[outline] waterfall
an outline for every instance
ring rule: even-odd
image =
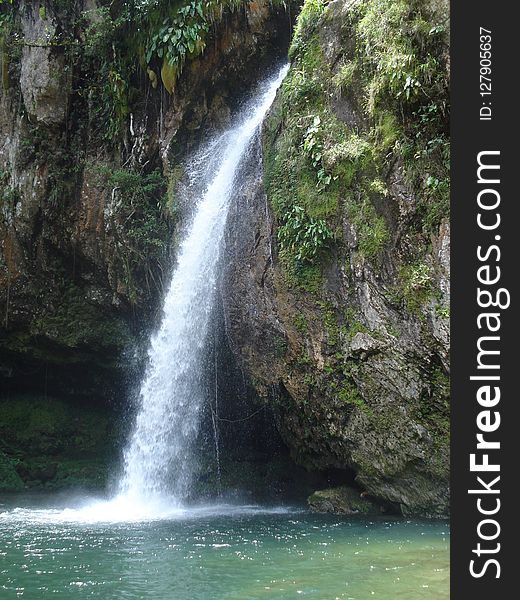
[[[140,387],[139,402],[135,423],[124,452],[124,469],[119,485],[119,497],[131,502],[145,503],[166,496],[174,504],[181,505],[188,495],[194,466],[194,442],[196,438],[205,397],[204,374],[204,359],[208,338],[208,333],[217,284],[219,253],[239,165],[247,155],[252,140],[275,97],[276,91],[288,70],[285,66],[277,75],[264,84],[262,93],[241,111],[236,125],[219,138],[207,143],[189,169],[191,178],[197,179],[195,188],[201,190],[192,221],[187,229],[179,250],[178,257],[165,298],[160,326],[151,340],[148,355],[148,365]]]

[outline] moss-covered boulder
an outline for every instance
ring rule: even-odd
[[[17,472],[16,468],[18,461],[12,459],[2,452],[0,450],[0,491],[19,491],[24,489],[24,483]]]
[[[346,486],[340,486],[316,491],[307,500],[309,506],[312,511],[322,513],[344,514],[348,515],[357,514],[376,514],[380,512],[377,506],[365,497],[359,490]]]

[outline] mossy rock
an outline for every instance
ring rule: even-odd
[[[61,459],[57,466],[57,472],[52,484],[52,488],[67,489],[75,488],[90,489],[100,489],[105,487],[108,479],[108,461],[101,459],[80,459],[76,460],[66,459]]]
[[[17,461],[0,452],[0,492],[9,491],[20,491],[24,489],[24,484],[16,469]]]
[[[109,417],[102,411],[88,406],[75,406],[59,399],[28,396],[21,396],[13,398],[0,400],[0,436],[9,448],[29,456],[52,455],[65,453],[77,455],[97,453],[106,447],[110,437]]]
[[[378,507],[373,503],[362,496],[359,490],[346,486],[341,486],[337,487],[316,491],[308,498],[308,504],[312,511],[320,513],[347,514],[345,515],[378,513]]]

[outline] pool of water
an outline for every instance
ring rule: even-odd
[[[449,598],[449,528],[447,523],[384,518],[373,519],[315,515],[301,509],[222,506],[203,507],[173,511],[166,517],[127,521],[105,521],[97,508],[97,519],[89,518],[90,512],[65,510],[59,503],[43,508],[41,499],[11,498],[0,500],[0,598],[76,598],[180,600],[251,600],[262,599],[365,600],[376,598],[387,600],[440,600]]]

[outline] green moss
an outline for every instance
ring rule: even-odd
[[[347,342],[350,342],[357,333],[368,333],[369,331],[367,327],[356,317],[354,310],[347,311],[345,316],[346,324],[342,330],[343,336]]]
[[[318,251],[338,243],[335,224],[337,220],[343,181],[339,178],[349,169],[351,177],[355,169],[347,162],[352,158],[345,149],[345,156],[340,156],[334,149],[341,140],[348,146],[349,130],[327,109],[324,97],[325,87],[324,82],[326,65],[318,36],[306,34],[298,52],[297,64],[292,68],[282,86],[281,95],[267,120],[264,139],[264,183],[278,223],[277,233],[285,268],[302,287],[309,289],[317,287],[308,281],[308,267],[298,264],[307,261],[318,263],[326,261],[327,253]],[[305,117],[299,117],[296,108],[305,112]]]
[[[428,14],[426,7],[420,7],[408,0],[375,0],[371,2],[359,3],[353,8],[352,23],[359,45],[357,57],[358,68],[365,91],[365,105],[367,113],[376,121],[375,140],[381,154],[393,150],[404,158],[407,179],[418,192],[420,222],[426,232],[435,232],[443,218],[449,216],[449,146],[447,124],[449,97],[448,71],[443,56],[447,39],[445,23],[438,21],[439,16]]]
[[[438,367],[433,370],[431,378],[431,382],[433,391],[441,397],[446,399],[450,399],[450,377],[442,368]]]
[[[357,64],[355,61],[351,61],[345,60],[341,65],[333,77],[332,80],[334,87],[339,91],[346,91],[353,82],[355,74],[356,74]]]
[[[383,215],[378,215],[371,201],[367,197],[360,202],[349,202],[347,205],[347,215],[356,228],[358,239],[358,248],[364,257],[373,260],[380,258],[385,247],[390,238],[389,230]]]
[[[322,490],[314,492],[308,499],[308,503],[311,509],[317,512],[329,512],[337,514],[352,514],[359,513],[363,514],[378,513],[378,507],[371,502],[360,495],[360,491],[346,486],[341,486]]]
[[[376,124],[373,130],[373,134],[374,148],[377,154],[380,156],[394,149],[399,139],[403,137],[402,129],[399,124],[398,117],[394,114],[385,110],[381,110],[378,114],[375,119]]]
[[[446,319],[450,320],[450,307],[441,304],[437,304],[435,307],[436,314],[440,317]]]
[[[43,336],[66,347],[75,349],[86,348],[99,351],[110,349],[122,350],[131,343],[132,338],[127,325],[120,319],[116,319],[113,315],[109,314],[104,315],[98,305],[90,302],[86,299],[82,290],[73,285],[68,285],[62,291],[60,298],[54,306],[45,308],[33,321],[31,325],[31,335],[36,336]]]
[[[113,435],[109,423],[107,414],[97,409],[80,406],[73,406],[58,399],[21,396],[13,398],[0,400],[0,436],[11,452],[21,452],[27,455],[53,455],[64,453],[71,455],[85,455],[98,453],[109,445]]]
[[[309,368],[313,366],[313,362],[306,348],[302,348],[300,354],[291,362],[290,367],[292,371],[305,372],[309,370]]]
[[[327,342],[330,347],[336,346],[340,340],[340,329],[335,311],[331,303],[326,301],[318,301],[317,303],[320,309],[320,313],[324,326],[324,328],[327,333]]]
[[[287,353],[288,345],[286,338],[282,336],[277,335],[273,337],[272,343],[275,356],[280,359]]]
[[[324,15],[328,0],[306,0],[298,17],[291,45],[289,51],[289,58],[294,59],[300,56],[308,50],[309,39],[311,35],[317,28],[321,17]]]
[[[9,457],[0,450],[0,492],[5,491],[21,491],[24,487],[23,482],[16,470],[16,466],[19,461]]]
[[[0,488],[20,489],[25,486],[59,488],[81,487],[98,488],[106,484],[109,464],[114,456],[116,432],[111,424],[111,413],[105,408],[90,406],[57,399],[29,396],[19,396],[0,399],[0,438],[6,456],[0,450]]]
[[[96,167],[97,185],[103,189],[107,195],[107,204],[117,202],[108,220],[112,233],[116,239],[114,262],[124,279],[126,294],[132,303],[138,303],[138,291],[144,287],[155,287],[162,291],[160,282],[156,276],[168,253],[169,219],[171,213],[169,208],[167,179],[158,170],[148,174],[126,169],[113,169],[106,167]]]
[[[75,459],[61,458],[57,466],[57,472],[50,486],[54,488],[68,489],[75,488],[101,489],[106,486],[109,473],[109,466],[106,460],[93,458],[83,459]]]
[[[420,314],[421,308],[432,298],[433,280],[431,269],[429,266],[423,263],[414,263],[416,264],[407,265],[402,268],[399,275],[399,287],[406,304],[408,310],[414,314]]]
[[[296,288],[314,295],[319,295],[322,290],[324,281],[320,265],[297,262],[288,257],[281,256],[284,276],[287,285],[291,288]]]
[[[308,323],[305,314],[301,313],[296,313],[298,314],[295,314],[293,319],[294,325],[298,331],[302,334],[306,334],[308,331]]]
[[[357,371],[357,365],[350,361],[345,361],[342,356],[338,361],[329,362],[325,369],[327,376],[327,380],[322,382],[324,394],[329,398],[335,402],[339,402],[343,405],[351,410],[355,408],[361,411],[369,417],[373,415],[372,409],[365,401],[361,395],[353,378],[354,373]]]
[[[446,74],[437,58],[441,47],[442,32],[420,12],[411,9],[407,0],[395,3],[383,0],[352,5],[348,12],[349,28],[356,41],[356,50],[344,55],[333,73],[323,54],[319,32],[320,21],[328,15],[327,2],[306,1],[301,11],[291,48],[292,67],[282,87],[281,95],[267,122],[264,145],[265,179],[267,192],[283,235],[285,222],[297,206],[310,218],[319,219],[332,231],[341,232],[336,224],[346,201],[347,214],[357,229],[360,253],[377,265],[390,238],[388,223],[374,207],[373,195],[386,198],[389,194],[385,179],[391,154],[405,158],[405,176],[418,191],[418,226],[430,233],[448,213],[447,161],[439,155],[446,151],[444,135],[447,85]],[[330,105],[334,90],[359,98],[359,84],[365,89],[364,111],[370,125],[365,132],[351,129],[337,118]],[[282,257],[287,263],[297,254],[297,243]],[[341,234],[335,237],[335,244],[341,244]]]

